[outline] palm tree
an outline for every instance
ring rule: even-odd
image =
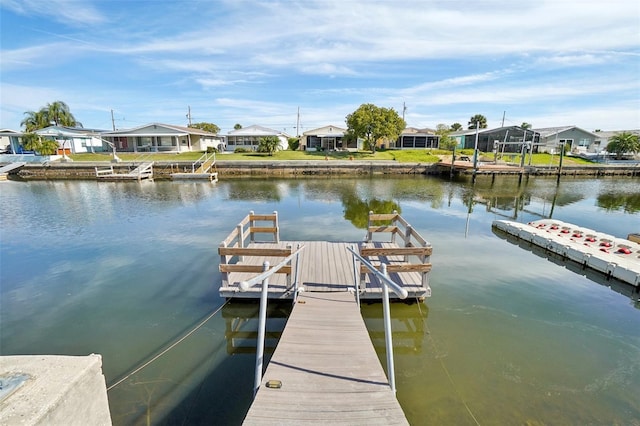
[[[78,122],[70,111],[68,105],[61,101],[57,101],[48,104],[45,108],[50,123],[52,123],[57,126],[82,127],[82,124]]]
[[[470,118],[470,120],[468,123],[468,129],[475,129],[477,125],[478,124],[479,124],[479,128],[487,128],[487,120],[485,116],[481,114],[476,114]]]
[[[265,152],[272,156],[274,152],[278,150],[280,143],[280,139],[276,136],[268,136],[260,138],[258,148],[258,152]]]
[[[532,127],[532,125],[530,123],[524,122],[519,126],[523,129],[528,130],[526,129],[531,129]]]
[[[450,128],[452,132],[453,131],[458,131],[463,129],[463,127],[460,123],[456,122],[452,124]]]
[[[638,135],[625,130],[624,132],[615,134],[615,135],[609,138],[609,142],[606,148],[608,152],[612,152],[616,154],[616,158],[619,159],[626,153],[636,153],[640,152],[640,143]]]
[[[26,132],[32,132],[39,129],[47,127],[49,123],[47,116],[43,110],[39,111],[28,111],[24,113],[26,117],[21,121],[20,125],[25,127]]]

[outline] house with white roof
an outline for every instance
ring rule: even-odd
[[[47,139],[55,140],[58,144],[58,154],[69,154],[103,152],[105,150],[100,135],[104,130],[90,129],[79,127],[55,126],[50,126],[45,128],[36,130],[33,133]]]
[[[597,133],[593,133],[575,126],[562,126],[558,127],[540,128],[534,130],[540,134],[540,140],[538,148],[538,152],[546,152],[554,154],[559,154],[561,145],[568,146],[564,151],[575,154],[598,153],[606,148],[607,142]]]
[[[0,129],[0,153],[12,154],[16,154],[21,153],[22,149],[20,140],[23,133],[9,129]]]
[[[289,135],[283,132],[258,125],[250,125],[252,126],[245,127],[228,132],[226,139],[226,150],[234,152],[237,149],[242,149],[252,151],[256,151],[262,137],[275,136],[280,140],[280,149],[287,149]]]
[[[172,153],[196,151],[205,151],[210,147],[215,148],[219,151],[224,150],[224,137],[200,129],[159,123],[151,123],[135,128],[104,132],[101,135],[104,139],[115,145],[117,151],[122,152],[168,152]]]

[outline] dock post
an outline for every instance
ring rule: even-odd
[[[264,345],[266,325],[266,314],[268,297],[268,277],[262,283],[262,287],[259,312],[259,318],[258,339],[256,351],[255,379],[254,382],[254,399],[260,387],[262,379],[262,375],[264,352]],[[269,262],[265,261],[263,265],[263,271],[266,272],[269,268]]]
[[[395,394],[396,390],[395,383],[394,358],[393,354],[392,331],[391,326],[390,315],[389,292],[387,284],[383,282],[382,284],[383,296],[383,312],[385,333],[385,337],[387,361],[388,378],[391,389]],[[384,263],[381,266],[381,273],[388,278],[387,267]]]

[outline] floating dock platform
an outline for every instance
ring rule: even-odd
[[[360,298],[382,300],[382,285],[375,275],[368,272],[364,266],[359,266],[349,249],[352,249],[380,270],[384,264],[390,279],[408,291],[409,300],[429,298],[431,293],[427,275],[431,269],[430,257],[433,247],[398,214],[370,214],[365,241],[343,242],[315,241],[281,241],[279,237],[278,213],[263,215],[250,213],[229,235],[219,246],[220,263],[219,268],[223,278],[218,293],[225,298],[260,299],[261,286],[256,285],[241,291],[240,284],[261,273],[266,261],[272,267],[293,254],[299,247],[304,247],[300,254],[270,279],[268,295],[270,299],[294,299],[302,291],[311,292],[355,291],[357,286]],[[269,241],[258,241],[266,236]]]
[[[636,287],[640,287],[640,244],[624,238],[619,238],[597,231],[553,219],[543,219],[524,224],[512,221],[502,220],[493,221],[493,227],[568,259],[618,280]]]

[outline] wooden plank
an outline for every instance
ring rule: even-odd
[[[390,273],[413,272],[430,272],[433,266],[429,263],[423,264],[418,264],[405,263],[401,264],[386,264],[387,272]],[[365,266],[360,266],[361,273],[368,273],[369,269]],[[375,265],[377,270],[381,270],[381,265]]]
[[[392,233],[396,233],[399,231],[397,226],[369,226],[368,228],[369,232],[379,233],[384,232]]]
[[[281,249],[283,248],[259,248],[255,247],[218,247],[218,255],[239,256],[251,256],[255,257],[257,256],[280,257],[287,257],[293,253],[292,248]]]
[[[363,247],[360,249],[360,253],[363,257],[366,256],[379,256],[400,255],[404,256],[408,255],[412,255],[421,256],[426,255],[430,256],[432,253],[432,247],[400,247],[394,248],[384,247]]]
[[[251,214],[250,216],[250,220],[257,221],[270,221],[275,222],[277,215],[273,214]]]
[[[293,310],[277,347],[263,377],[263,382],[244,421],[244,425],[259,425],[270,424],[287,425],[328,423],[356,425],[385,424],[408,424],[402,409],[390,388],[385,374],[376,354],[353,294],[348,292],[331,293],[303,293]],[[331,250],[337,253],[340,247],[327,244],[315,247],[316,252]],[[283,386],[278,389],[268,388],[264,385],[270,380],[280,380]]]
[[[263,265],[231,264],[219,264],[219,272],[226,272],[231,273],[236,272],[245,272],[258,274],[264,271]],[[286,274],[290,274],[292,269],[291,266],[285,265],[275,273]]]
[[[254,226],[249,228],[249,232],[252,233],[270,233],[275,234],[277,231],[277,227],[258,227]]]

